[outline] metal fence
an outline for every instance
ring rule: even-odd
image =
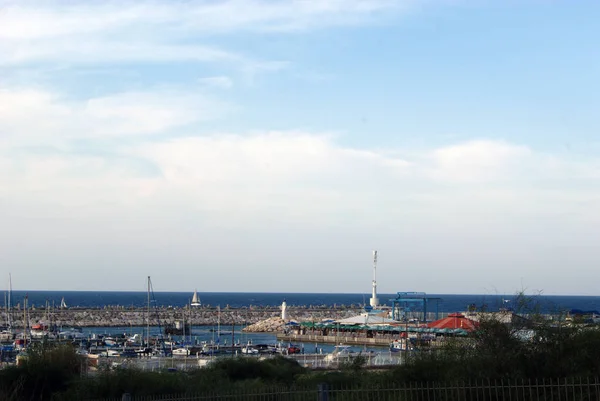
[[[469,382],[443,383],[412,383],[404,385],[391,385],[375,384],[367,386],[339,387],[331,387],[325,384],[305,388],[273,387],[258,390],[246,389],[215,393],[147,396],[132,396],[124,393],[123,397],[93,401],[206,401],[210,400],[229,401],[302,401],[306,400],[315,401],[592,401],[600,401],[600,380],[596,378],[578,378],[576,379],[502,380],[481,380]]]
[[[367,368],[390,367],[400,365],[404,363],[407,355],[403,352],[381,351],[383,352],[369,352],[359,353],[348,356],[335,357],[330,354],[298,354],[288,355],[287,358],[295,360],[302,366],[313,369],[337,369],[341,364],[350,363],[358,356],[362,357],[363,366]],[[128,359],[124,358],[102,358],[98,360],[98,366],[106,368],[132,368],[144,371],[162,372],[168,369],[180,371],[191,371],[210,366],[216,361],[227,357],[219,357],[215,358],[205,357],[167,357],[137,358]],[[271,356],[261,356],[261,359],[276,358],[276,354]],[[242,357],[251,358],[255,358],[255,356],[247,355]]]

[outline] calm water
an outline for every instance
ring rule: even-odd
[[[214,306],[218,305],[223,306],[229,305],[233,307],[256,306],[279,306],[284,299],[291,305],[361,305],[369,300],[362,294],[280,293],[219,293],[205,292],[199,294],[202,304]],[[63,296],[68,307],[99,307],[115,305],[143,307],[147,305],[147,292],[102,292],[80,291],[13,291],[12,304],[22,303],[27,294],[30,305],[42,306],[47,302],[59,306]],[[490,310],[496,310],[503,305],[503,299],[513,300],[506,305],[515,304],[514,295],[471,295],[449,294],[428,294],[429,297],[440,297],[439,306],[439,312],[452,312],[465,310],[468,305],[474,304],[478,307],[486,306]],[[600,296],[532,296],[533,301],[540,306],[542,312],[555,312],[559,310],[600,310]],[[153,294],[154,301],[152,305],[181,307],[189,303],[193,294],[178,292],[157,292]],[[380,302],[390,304],[390,299],[395,298],[395,294],[379,294]],[[435,311],[434,302],[430,307],[430,311]]]
[[[226,345],[233,343],[247,344],[249,341],[253,344],[274,344],[277,342],[275,334],[263,333],[246,333],[241,331],[242,326],[221,325],[220,329],[215,326],[210,326],[192,327],[191,341],[187,335],[185,341],[192,344],[204,341],[218,343]],[[82,332],[89,338],[92,334],[114,335],[121,334],[128,336],[132,336],[137,333],[142,337],[147,336],[145,327],[88,327],[82,328]],[[306,353],[328,353],[334,350],[334,344],[296,343],[294,344],[304,349]],[[374,347],[352,346],[350,350],[357,351],[365,350],[381,352],[383,347]],[[150,327],[150,335],[157,338],[161,332],[158,327]],[[173,336],[173,339],[180,341],[184,339],[180,336]],[[221,335],[217,335],[220,330]]]

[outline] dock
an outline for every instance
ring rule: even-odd
[[[358,336],[346,335],[338,335],[328,336],[312,334],[286,334],[280,333],[276,335],[277,341],[297,343],[313,343],[334,344],[357,345],[364,346],[389,347],[392,340],[389,338],[370,338]]]

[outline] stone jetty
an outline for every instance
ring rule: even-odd
[[[255,327],[255,332],[264,326],[267,331],[273,327],[284,327],[274,323],[281,317],[281,309],[277,307],[245,307],[239,308],[227,307],[219,309],[205,306],[197,308],[178,308],[166,307],[150,309],[150,325],[156,326],[159,321],[161,325],[172,324],[176,321],[190,323],[195,326],[210,325],[216,325],[219,320],[222,325],[248,326],[260,322],[266,321],[270,322]],[[144,308],[131,308],[113,306],[102,308],[73,308],[53,310],[49,312],[44,309],[27,310],[27,318],[31,326],[39,322],[64,327],[134,327],[145,326],[147,322],[148,311]],[[324,307],[288,306],[289,318],[296,321],[320,321],[324,319],[339,319],[359,314],[361,309],[357,306],[340,306]],[[24,313],[23,309],[15,309],[12,313],[13,326],[18,328],[23,326]],[[1,312],[3,322],[8,321],[6,311]]]
[[[272,317],[265,320],[260,321],[244,328],[243,331],[248,332],[259,332],[276,333],[280,333],[284,331],[286,322],[280,317]]]

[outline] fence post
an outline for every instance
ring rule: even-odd
[[[327,401],[330,399],[328,398],[329,392],[329,385],[326,383],[320,383],[322,384],[318,384],[318,401]]]
[[[132,400],[131,395],[130,393],[123,393],[122,396],[121,401],[130,401]]]

